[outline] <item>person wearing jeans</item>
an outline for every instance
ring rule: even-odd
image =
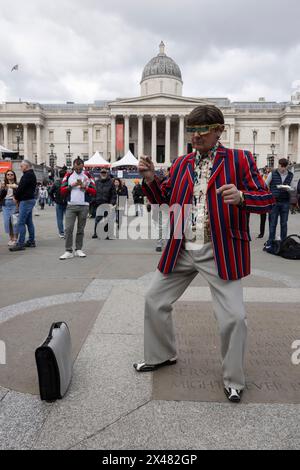
[[[32,212],[36,203],[35,194],[37,182],[35,174],[32,168],[31,162],[27,160],[23,160],[21,164],[21,169],[23,174],[18,187],[15,191],[15,198],[19,205],[19,213],[18,230],[19,236],[17,244],[9,249],[13,252],[24,250],[26,248],[33,248],[36,246],[35,239],[35,230],[32,218]],[[29,239],[25,244],[26,232],[26,225],[29,233]]]
[[[64,227],[64,219],[66,211],[67,206],[67,202],[61,195],[61,187],[63,179],[66,173],[66,170],[62,169],[59,173],[60,178],[54,182],[52,186],[49,191],[49,195],[52,200],[56,203],[56,217],[59,236],[61,238],[65,238]]]
[[[15,192],[18,186],[15,172],[9,169],[5,174],[4,182],[1,186],[0,191],[0,206],[2,206],[4,223],[5,232],[9,235],[10,239],[8,243],[9,246],[15,246],[18,236],[17,228],[17,224],[13,223],[13,217],[17,210],[17,206],[14,197]]]
[[[86,254],[82,251],[85,227],[89,210],[89,205],[90,199],[96,195],[95,182],[91,175],[83,170],[84,166],[84,161],[79,157],[73,161],[73,173],[68,172],[63,179],[60,192],[62,197],[68,201],[68,204],[66,212],[65,231],[65,239],[66,237],[65,247],[66,251],[60,258],[60,260],[66,260],[74,257],[73,248],[73,233],[76,220],[77,218],[77,231],[75,245],[75,256],[82,258],[86,258]]]
[[[67,206],[64,204],[62,204],[56,203],[56,213],[57,225],[59,233],[59,237],[62,238],[66,237],[65,236],[64,225],[64,219],[66,212]]]
[[[294,176],[292,172],[288,170],[288,160],[284,158],[279,160],[278,169],[270,173],[266,181],[266,185],[270,188],[272,194],[276,201],[269,216],[269,238],[264,249],[264,250],[268,250],[271,246],[276,237],[276,230],[278,222],[278,218],[280,217],[280,237],[282,242],[287,237],[288,227],[288,222],[290,203],[290,198],[291,184]]]
[[[27,226],[29,234],[29,238],[27,243],[27,247],[35,245],[35,229],[32,218],[32,212],[36,202],[35,199],[30,199],[32,200],[21,201],[19,205],[19,217],[18,228],[19,234],[18,245],[25,248],[26,226]]]

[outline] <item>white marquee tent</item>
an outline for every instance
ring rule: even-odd
[[[128,151],[128,152],[122,159],[118,161],[113,163],[112,166],[113,168],[127,166],[138,166],[138,161],[131,152],[132,151]]]
[[[5,153],[17,153],[17,152],[10,150],[0,145],[0,154]]]
[[[97,151],[91,158],[84,163],[85,167],[91,168],[102,167],[109,167],[111,166],[110,163],[105,160],[101,154]]]

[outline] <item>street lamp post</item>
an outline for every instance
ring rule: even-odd
[[[22,133],[21,129],[19,125],[17,125],[16,128],[15,132],[16,132],[17,145],[17,149],[18,155],[19,157],[20,147],[20,142],[22,134]]]
[[[68,145],[68,149],[67,164],[68,168],[71,167],[71,154],[70,147],[71,149],[70,144],[71,134],[71,130],[68,130],[67,133]]]
[[[253,130],[253,155],[255,162],[256,160],[256,144],[257,134],[258,134],[257,130]]]
[[[51,176],[53,180],[55,172],[54,169],[56,165],[56,158],[57,158],[55,153],[54,152],[55,145],[52,143],[51,142],[50,147],[49,165],[51,169]]]
[[[272,168],[274,168],[275,158],[275,144],[271,144],[270,148],[271,148],[272,155],[269,159],[268,166]]]

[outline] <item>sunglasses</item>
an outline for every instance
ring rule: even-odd
[[[186,129],[187,133],[197,133],[201,135],[205,135],[211,132],[211,130],[215,129],[223,125],[221,124],[212,124],[208,125],[201,125],[187,126]]]

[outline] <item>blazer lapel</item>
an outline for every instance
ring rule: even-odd
[[[194,173],[195,161],[195,157],[196,153],[194,153],[190,155],[187,161],[187,172],[189,183],[189,185],[191,189],[191,191],[193,191],[194,183]]]
[[[222,146],[220,146],[217,152],[212,170],[211,176],[208,182],[208,189],[210,189],[219,173],[223,169],[224,163],[224,158],[226,155],[226,149]]]

